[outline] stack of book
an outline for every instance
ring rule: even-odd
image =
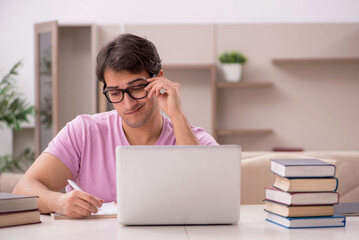
[[[318,159],[271,159],[271,170],[276,176],[273,186],[265,189],[266,193],[265,202],[266,220],[287,228],[303,228],[326,227],[345,227],[345,217],[334,215],[334,205],[339,203],[339,193],[336,192],[338,185],[338,179],[334,177],[336,169],[335,165],[326,162]]]
[[[38,208],[37,201],[37,197],[33,196],[27,196],[8,193],[0,192],[0,227],[23,225],[27,224],[40,223],[40,212]]]

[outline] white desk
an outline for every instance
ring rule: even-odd
[[[117,219],[83,220],[52,220],[51,216],[42,215],[41,218],[42,223],[15,227],[0,228],[0,240],[6,240],[25,239],[54,240],[89,239],[104,240],[116,239],[121,240],[143,240],[147,239],[162,240],[209,240],[214,239],[219,240],[226,239],[276,239],[274,240],[289,239],[307,240],[311,239],[320,240],[328,240],[359,239],[359,217],[347,217],[347,225],[345,228],[298,229],[289,230],[268,222],[264,220],[265,214],[263,210],[263,205],[243,205],[241,208],[240,221],[238,225],[195,226],[135,226],[129,227],[123,226],[117,222]]]

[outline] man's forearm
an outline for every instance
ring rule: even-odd
[[[14,189],[13,193],[17,194],[30,195],[37,196],[39,197],[38,202],[38,206],[41,211],[41,213],[47,213],[54,212],[55,210],[55,205],[58,199],[63,193],[52,191],[50,190],[44,185],[35,179],[23,177]]]
[[[176,141],[177,145],[200,145],[200,143],[198,139],[194,133],[193,132],[189,123],[186,118],[183,114],[179,114],[175,117],[171,118],[172,124],[173,124]]]

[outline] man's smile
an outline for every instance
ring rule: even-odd
[[[134,110],[129,111],[124,114],[134,114],[141,110],[144,105],[142,105],[140,106]]]

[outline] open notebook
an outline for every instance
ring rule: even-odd
[[[98,212],[85,217],[82,219],[93,219],[112,218],[116,218],[117,216],[117,204],[114,202],[110,202],[108,203],[104,203]],[[51,213],[52,218],[56,220],[71,219],[76,219],[74,218],[73,218],[55,213]]]

